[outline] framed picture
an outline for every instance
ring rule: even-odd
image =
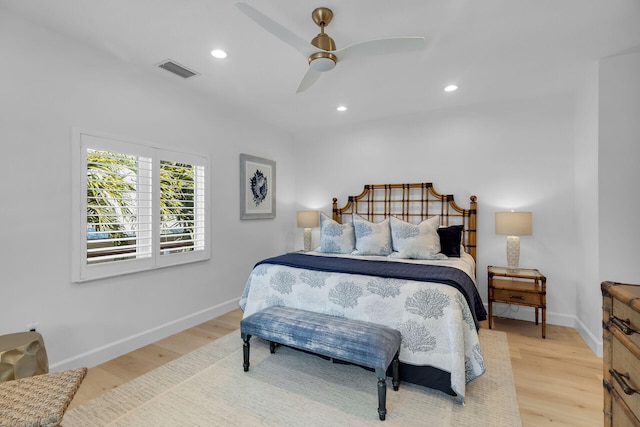
[[[257,157],[246,154],[240,154],[240,219],[268,219],[276,217],[276,165],[275,161]]]

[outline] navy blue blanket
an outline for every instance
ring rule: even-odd
[[[464,295],[474,319],[476,329],[480,329],[477,321],[486,320],[487,314],[474,282],[465,272],[453,267],[434,265],[418,264],[372,260],[309,255],[298,253],[292,253],[262,260],[256,266],[263,264],[274,264],[319,271],[344,273],[364,275],[444,284],[455,287]]]

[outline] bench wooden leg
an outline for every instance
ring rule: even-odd
[[[243,364],[244,372],[247,372],[249,369],[250,362],[249,364],[250,345],[249,340],[250,342],[251,335],[248,334],[244,335],[244,333],[242,337],[243,339]]]
[[[379,419],[384,421],[386,417],[386,378],[382,378],[378,377],[378,392],[379,408],[378,406]]]
[[[399,387],[399,353],[397,353],[392,361],[392,382],[394,391],[398,391]]]

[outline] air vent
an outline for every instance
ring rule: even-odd
[[[185,79],[194,76],[199,74],[183,66],[172,60],[166,60],[157,65],[162,68],[175,74]]]

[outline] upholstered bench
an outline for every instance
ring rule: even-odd
[[[255,336],[269,341],[271,354],[275,352],[275,343],[281,344],[327,357],[361,366],[375,370],[378,381],[378,411],[380,420],[386,419],[386,374],[388,367],[392,364],[392,380],[394,391],[399,389],[399,365],[398,356],[400,348],[401,336],[399,331],[382,325],[280,306],[270,307],[246,317],[240,321],[241,336],[244,342],[244,372],[249,370],[250,337]]]

